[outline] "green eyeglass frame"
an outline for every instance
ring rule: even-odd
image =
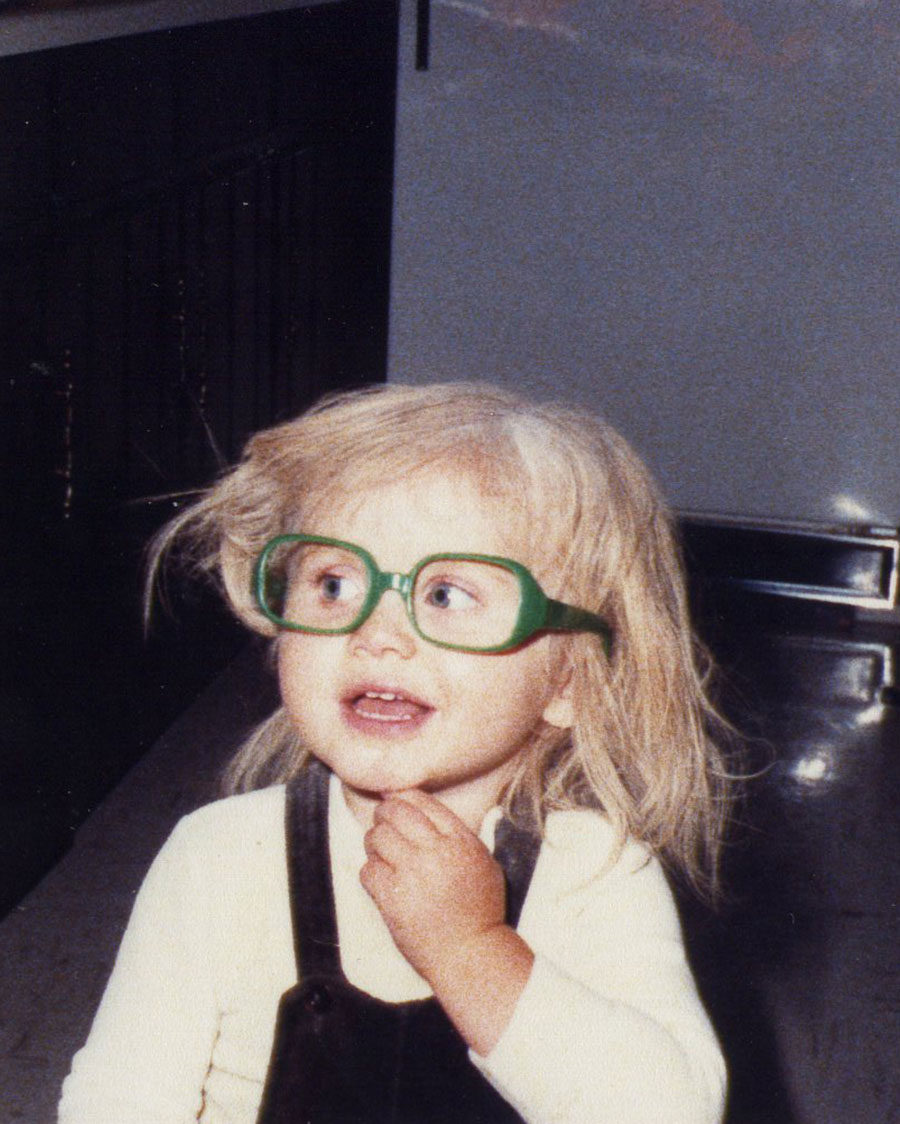
[[[447,552],[428,556],[420,560],[409,573],[382,571],[368,551],[358,545],[334,538],[297,533],[275,536],[263,548],[254,567],[252,592],[261,613],[279,628],[317,635],[338,635],[351,633],[360,627],[372,613],[386,591],[394,590],[402,596],[411,625],[420,638],[439,647],[470,652],[498,653],[513,650],[540,631],[576,631],[593,633],[601,637],[607,657],[612,653],[612,629],[602,616],[548,597],[526,567],[511,559],[491,555]],[[422,632],[416,620],[412,600],[412,593],[418,573],[427,565],[440,560],[485,562],[504,568],[516,577],[520,592],[519,612],[510,635],[504,643],[488,647],[475,647],[436,640]],[[355,618],[342,628],[327,629],[301,625],[283,618],[271,608],[272,585],[278,578],[268,570],[270,557],[281,545],[303,543],[341,548],[355,554],[365,565],[369,581],[368,593]],[[276,597],[284,591],[276,588],[273,593]]]

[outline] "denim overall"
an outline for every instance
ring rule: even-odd
[[[469,1061],[466,1044],[434,998],[401,1003],[385,1003],[350,985],[340,967],[336,916],[330,870],[327,822],[329,773],[314,761],[288,789],[286,820],[290,895],[299,983],[285,992],[280,1002],[273,1049],[257,1124],[521,1124],[521,1118]],[[507,923],[516,925],[529,886],[540,841],[503,818],[498,825],[495,854],[507,877]]]

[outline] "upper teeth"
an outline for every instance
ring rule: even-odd
[[[375,699],[380,699],[386,701],[395,701],[398,697],[395,693],[388,692],[365,691],[365,697]]]

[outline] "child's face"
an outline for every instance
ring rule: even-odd
[[[563,692],[559,670],[553,675],[549,638],[542,636],[508,653],[479,654],[443,649],[420,638],[411,625],[401,595],[389,590],[363,625],[352,634],[327,636],[286,631],[279,640],[279,673],[284,703],[306,746],[342,779],[351,807],[365,820],[377,795],[420,787],[438,796],[474,827],[495,800],[512,773],[529,737],[542,717],[559,728],[571,725],[570,706]],[[361,499],[339,502],[302,531],[354,542],[369,551],[382,569],[407,573],[424,556],[450,550],[517,557],[516,544],[504,530],[501,504],[483,497],[464,475],[429,473],[366,493]]]

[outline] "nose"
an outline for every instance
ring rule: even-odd
[[[405,659],[410,658],[416,651],[418,638],[408,617],[403,597],[396,590],[388,589],[381,597],[371,614],[352,635],[351,651],[379,656],[389,653],[394,653]]]

